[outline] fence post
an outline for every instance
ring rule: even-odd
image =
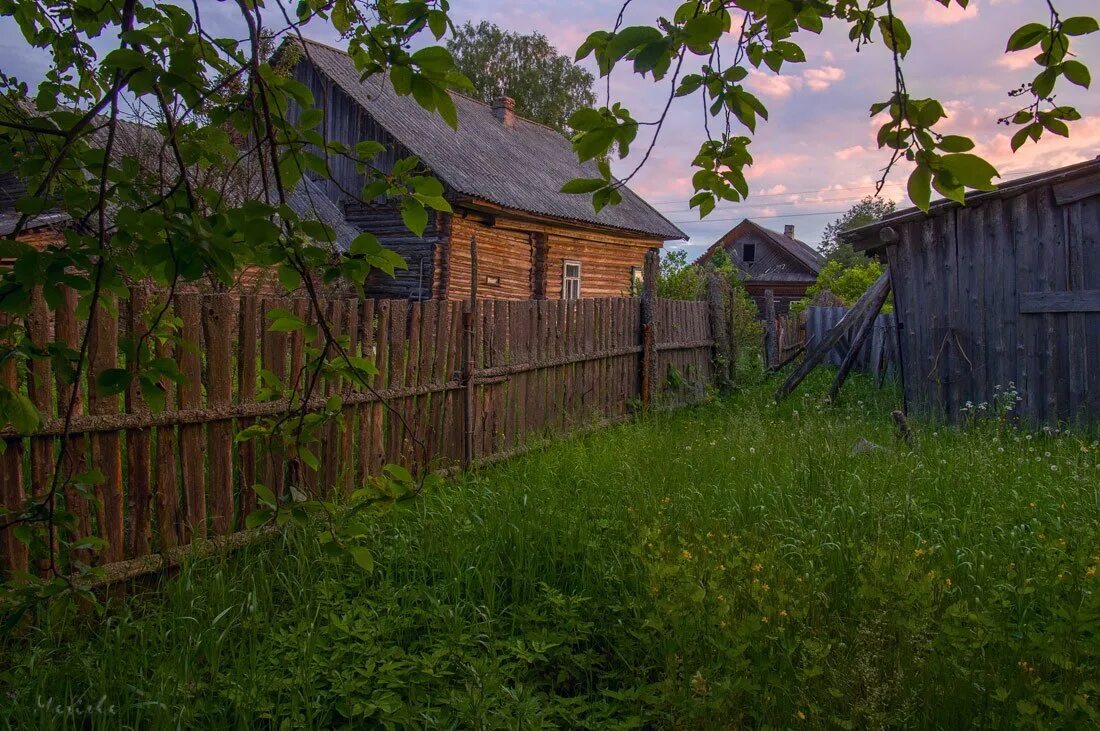
[[[732,365],[729,332],[725,293],[722,286],[723,282],[716,272],[708,273],[707,286],[708,304],[712,338],[714,342],[713,355],[714,366],[716,377],[716,384],[720,390],[727,390],[732,387],[731,371]]]
[[[766,289],[764,294],[765,300],[765,319],[766,323],[765,342],[765,352],[766,368],[770,369],[779,364],[775,304],[774,295],[772,289]]]
[[[641,299],[642,350],[641,369],[641,398],[643,406],[647,407],[651,404],[654,386],[657,380],[656,323],[657,285],[659,269],[659,253],[657,249],[649,249],[645,255],[643,274],[643,289]]]
[[[475,339],[477,318],[477,243],[476,236],[471,235],[470,242],[471,269],[470,296],[463,313],[463,330],[464,338],[463,345],[465,366],[463,376],[465,389],[464,408],[463,454],[464,466],[469,467],[473,461],[475,420],[474,416],[475,394],[476,343]]]

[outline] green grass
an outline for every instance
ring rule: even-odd
[[[917,423],[918,445],[912,452],[894,442],[888,417],[897,395],[854,379],[837,407],[820,401],[829,374],[821,373],[778,408],[769,402],[770,383],[701,408],[649,417],[455,480],[443,489],[379,514],[371,541],[377,569],[368,575],[348,560],[324,557],[309,536],[295,535],[224,558],[199,560],[166,585],[157,600],[133,598],[101,620],[57,618],[5,652],[0,687],[0,725],[104,727],[345,726],[448,727],[831,727],[1090,726],[1100,719],[1100,451],[1090,436],[1006,433],[985,425],[964,433]],[[884,448],[853,457],[850,447],[863,436]]]

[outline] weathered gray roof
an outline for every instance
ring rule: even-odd
[[[362,81],[350,57],[341,51],[314,41],[305,41],[305,55],[321,73],[328,77],[407,149],[422,160],[442,182],[456,192],[512,209],[644,234],[665,240],[684,239],[688,236],[624,185],[621,189],[622,203],[594,212],[590,196],[560,193],[563,183],[578,177],[600,177],[594,162],[579,164],[568,140],[555,130],[516,115],[514,127],[502,125],[489,105],[452,92],[458,115],[458,131],[452,129],[437,113],[424,110],[411,96],[399,96],[382,73]]]
[[[1064,182],[1088,176],[1100,174],[1100,155],[1096,158],[1004,182],[991,191],[974,191],[965,196],[966,205],[976,204],[986,200],[1016,195],[1030,189]],[[853,244],[857,250],[870,250],[885,246],[886,242],[872,239],[871,235],[888,226],[938,215],[963,205],[948,199],[941,199],[932,203],[927,213],[914,206],[897,211],[871,223],[839,233],[841,239]]]
[[[695,261],[696,265],[705,264],[719,248],[724,248],[731,243],[729,237],[740,229],[739,237],[750,229],[771,241],[782,251],[813,273],[805,274],[776,267],[770,269],[754,270],[751,274],[751,280],[778,281],[815,281],[817,276],[825,262],[824,257],[809,245],[797,239],[771,230],[751,220],[746,218],[724,234]]]
[[[825,261],[821,254],[807,244],[797,239],[761,226],[750,220],[750,224],[755,227],[758,231],[772,241],[784,251],[809,268],[815,273],[819,273]]]

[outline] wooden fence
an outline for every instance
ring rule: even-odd
[[[713,378],[713,329],[707,302],[654,301],[644,309],[636,298],[535,301],[482,300],[473,308],[466,302],[325,299],[326,317],[337,333],[350,339],[350,353],[376,362],[375,393],[352,382],[333,382],[308,404],[318,411],[333,393],[344,399],[340,418],[323,427],[323,436],[310,447],[319,457],[316,471],[261,441],[235,442],[235,435],[258,419],[288,413],[288,391],[272,390],[265,371],[291,385],[303,369],[305,348],[302,332],[271,332],[266,326],[268,312],[290,310],[309,323],[317,319],[308,300],[228,294],[177,294],[172,308],[185,344],[158,343],[158,355],[177,359],[186,381],[170,388],[165,410],[153,414],[135,382],[124,395],[102,396],[89,387],[105,369],[134,368],[125,358],[130,345],[148,330],[149,313],[157,309],[157,294],[135,288],[130,299],[102,309],[89,341],[90,364],[68,432],[63,417],[74,387],[52,374],[48,360],[36,360],[23,372],[10,363],[0,374],[0,382],[26,393],[46,418],[33,435],[1,430],[7,448],[0,457],[0,499],[9,509],[19,509],[29,497],[41,500],[51,480],[61,437],[68,439],[66,475],[98,470],[105,479],[94,486],[94,498],[69,485],[59,497],[76,516],[75,536],[97,536],[109,542],[98,558],[104,564],[140,559],[208,537],[235,535],[257,503],[251,486],[260,482],[282,497],[296,481],[348,490],[393,461],[414,469],[443,468],[516,453],[537,440],[627,416],[651,385],[653,401],[682,405],[702,399]],[[84,326],[77,313],[75,293],[68,292],[62,306],[50,312],[39,297],[24,324],[35,343],[61,340],[76,348]],[[0,566],[20,570],[27,565],[27,550],[10,529],[0,534]]]
[[[898,373],[898,337],[896,317],[891,313],[878,315],[853,367],[875,376],[877,384],[885,378],[894,379]],[[805,329],[806,347],[810,348],[841,320],[848,311],[847,307],[809,307],[805,314]],[[826,355],[825,361],[840,366],[850,347],[851,332],[842,338]]]

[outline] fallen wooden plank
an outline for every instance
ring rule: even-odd
[[[777,390],[774,397],[778,401],[790,394],[813,369],[820,364],[827,354],[863,315],[873,302],[889,290],[889,272],[888,268],[831,330],[824,335],[820,342],[816,343],[813,350],[807,349],[806,359]]]

